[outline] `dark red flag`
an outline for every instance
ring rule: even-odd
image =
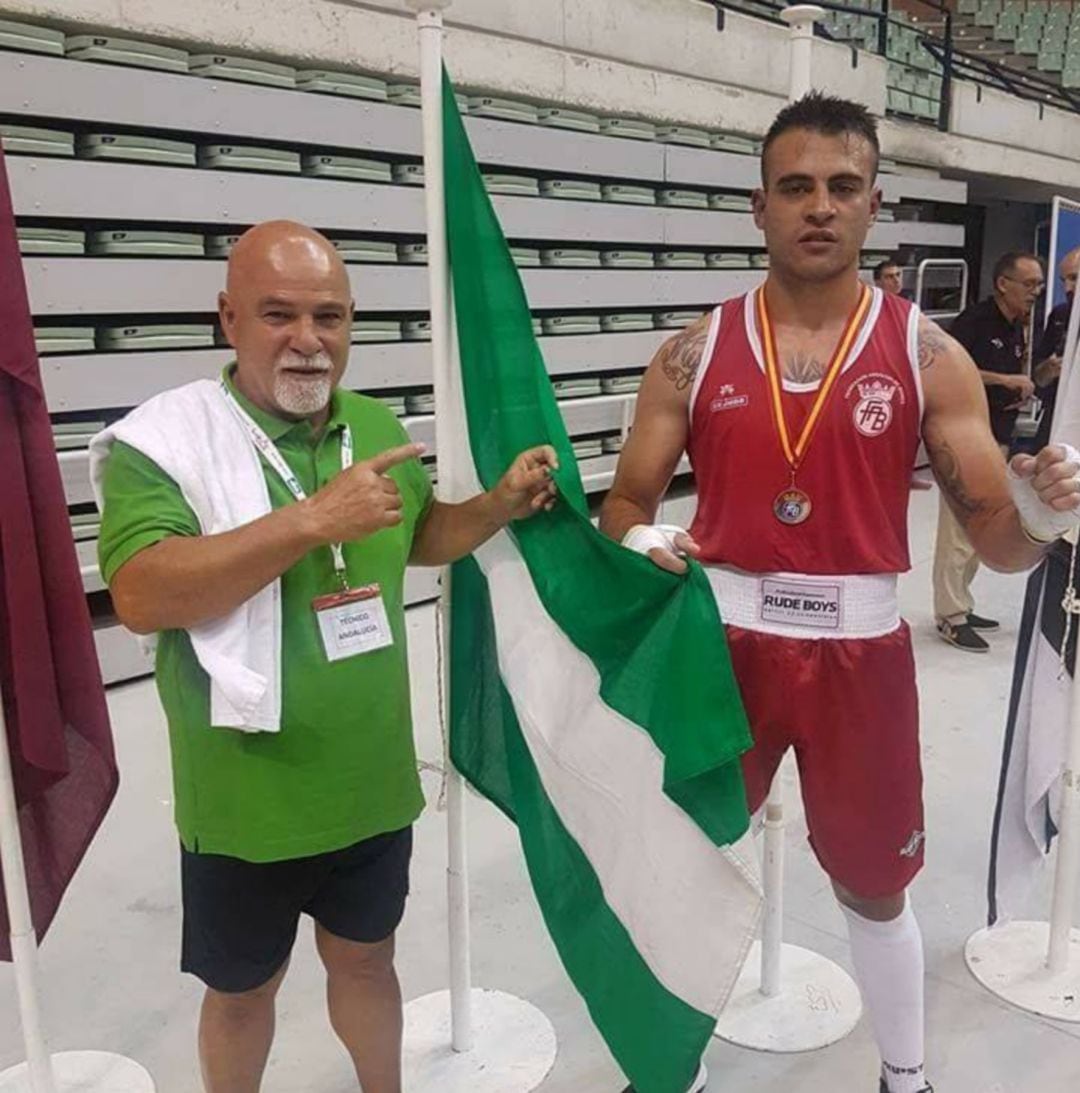
[[[34,925],[39,939],[51,923],[64,892],[116,793],[117,772],[104,693],[34,344],[31,314],[23,275],[6,166],[0,150],[0,678]],[[5,902],[0,898],[0,959],[10,960],[9,927]]]

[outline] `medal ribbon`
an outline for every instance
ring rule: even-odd
[[[820,384],[814,404],[793,447],[784,410],[782,396],[783,384],[776,348],[775,336],[767,308],[764,288],[759,289],[757,295],[757,309],[759,326],[761,330],[766,372],[775,426],[784,455],[794,475],[803,461],[847,357],[868,312],[873,296],[871,290],[865,286],[839,340],[827,370]]]
[[[225,400],[257,450],[264,458],[298,502],[306,500],[307,495],[297,477],[285,461],[278,448],[266,433],[251,417],[238,402],[222,378],[219,382],[219,388]],[[349,590],[342,543],[331,543],[330,548],[336,575],[344,590]],[[342,427],[341,440],[341,459],[343,472],[353,465],[354,451],[351,429],[347,424]]]

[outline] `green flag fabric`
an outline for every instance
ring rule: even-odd
[[[738,759],[751,743],[714,598],[700,567],[678,578],[603,536],[592,525],[580,476],[537,342],[523,287],[471,150],[448,79],[443,102],[447,226],[455,320],[453,405],[439,409],[453,420],[450,489],[458,497],[493,486],[519,451],[546,442],[558,450],[560,500],[554,511],[514,524],[454,568],[452,579],[450,754],[465,779],[516,823],[536,896],[557,951],[605,1041],[638,1093],[686,1093],[746,955],[761,909],[756,867],[745,845],[749,819]]]

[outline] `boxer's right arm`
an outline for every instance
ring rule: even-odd
[[[599,526],[604,533],[621,542],[633,528],[654,523],[658,506],[685,451],[689,432],[689,405],[692,390],[708,336],[711,317],[706,316],[664,344],[649,365],[637,401],[634,422],[619,459],[614,483],[603,504]],[[648,551],[649,557],[661,567],[677,572],[686,571],[685,561],[672,551],[655,548]],[[681,535],[675,541],[684,553],[696,554],[697,548],[689,536]]]

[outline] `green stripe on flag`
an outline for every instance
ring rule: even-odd
[[[451,690],[451,723],[472,728],[451,733],[450,751],[454,766],[517,823],[530,875],[545,922],[571,980],[585,1000],[594,1023],[638,1093],[679,1093],[688,1088],[712,1034],[716,1019],[689,1006],[656,980],[625,930],[607,904],[593,868],[560,819],[545,792],[500,676],[495,657],[496,639],[487,584],[478,564],[471,557],[455,566],[453,577],[454,609],[451,618],[451,673],[453,679],[468,679],[468,687]]]
[[[490,489],[520,450],[542,443],[554,444],[562,464],[557,479],[563,497],[555,511],[514,525],[513,534],[546,611],[576,647],[591,659],[601,678],[601,696],[610,707],[649,733],[664,757],[664,790],[718,846],[735,842],[748,828],[749,820],[738,758],[752,745],[715,603],[704,572],[694,564],[685,579],[659,570],[650,561],[624,549],[593,529],[571,447],[536,340],[524,291],[465,134],[449,80],[444,81],[444,140],[449,249],[470,446],[479,481]],[[464,607],[455,592],[454,613]]]

